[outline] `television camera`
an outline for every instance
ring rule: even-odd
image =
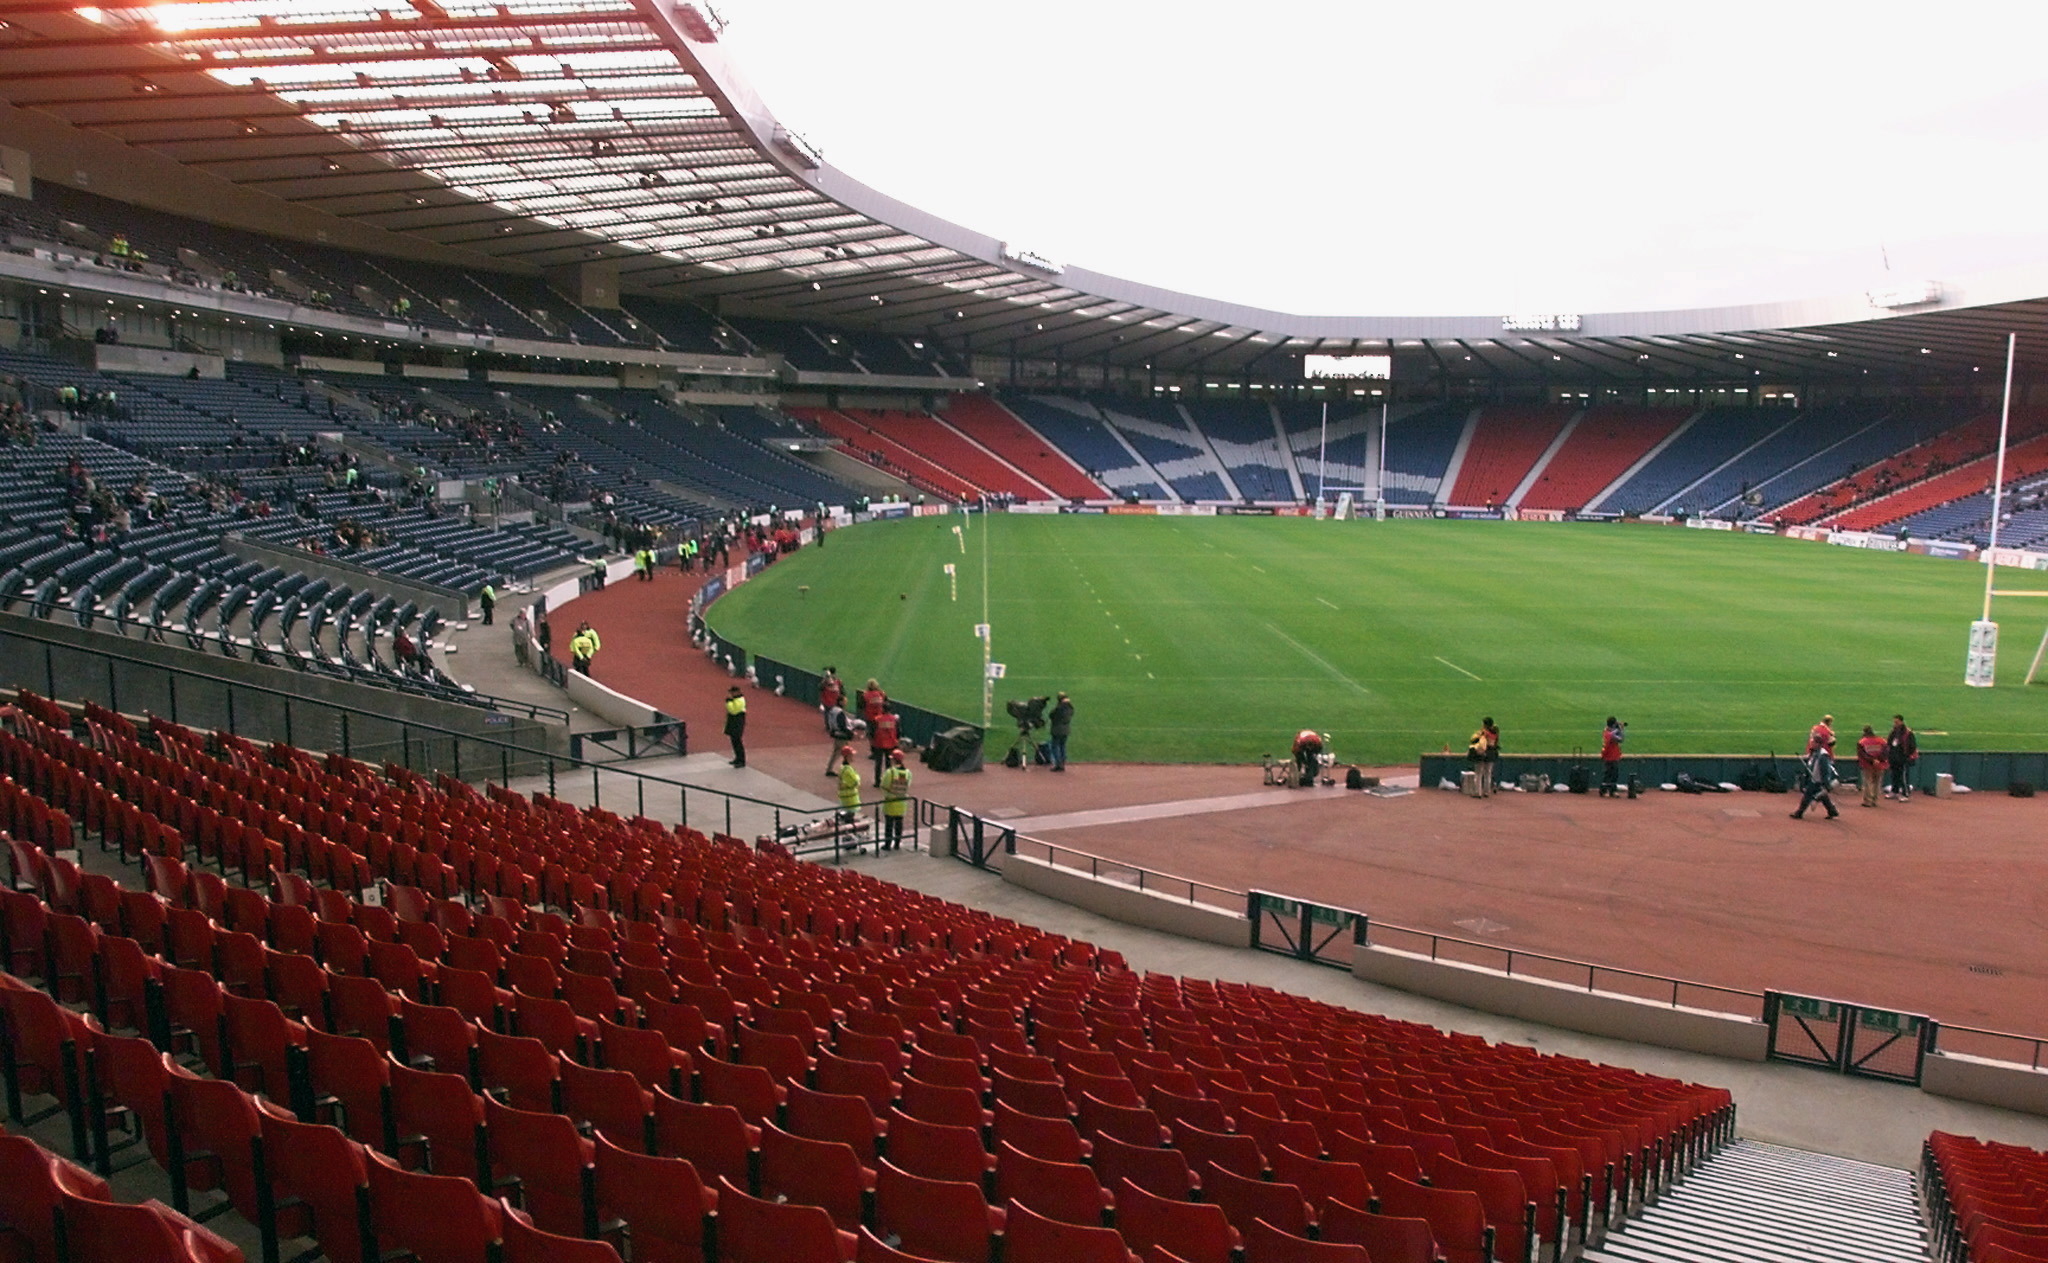
[[[1047,726],[1045,711],[1050,699],[1046,695],[1021,699],[1011,699],[1005,703],[1005,710],[1017,723],[1017,737],[1004,761],[1006,766],[1022,768],[1027,767],[1042,754],[1034,734]]]

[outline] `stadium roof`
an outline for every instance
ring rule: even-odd
[[[1297,316],[1174,292],[1075,268],[929,215],[850,179],[777,122],[726,55],[710,10],[671,0],[219,0],[91,7],[55,0],[11,0],[0,8],[0,96],[307,209],[518,264],[550,269],[612,259],[627,290],[691,297],[729,314],[786,317],[927,336],[992,354],[1190,370],[1221,377],[1288,377],[1299,354],[1389,350],[1422,376],[1544,378],[1622,385],[1657,379],[1800,381],[1922,369],[1941,376],[1998,371],[2007,330],[2044,330],[2048,271],[2013,272],[1830,300],[1667,312],[1409,318]]]

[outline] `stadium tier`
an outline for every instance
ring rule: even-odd
[[[980,499],[984,489],[905,443],[929,437],[912,414],[889,411],[792,408],[792,414],[812,423],[826,434],[841,441],[847,451],[866,462],[944,500],[959,502]]]
[[[1690,490],[1736,461],[1762,441],[1796,422],[1799,414],[1790,409],[1742,408],[1706,408],[1690,415],[1670,441],[1619,486],[1587,508],[1599,511],[1621,513],[1663,513],[1687,506],[1697,509],[1700,503],[1690,497]]]
[[[1115,494],[1140,499],[1167,499],[1170,495],[1163,481],[1145,459],[1110,427],[1097,407],[1085,401],[1053,396],[1006,396],[1001,402],[1029,426],[1057,446],[1092,479]]]
[[[1107,498],[1110,493],[1070,457],[1023,421],[1019,415],[991,397],[974,394],[953,394],[946,399],[942,415],[947,423],[997,456],[1052,496],[1074,500]]]
[[[1119,433],[1126,444],[1159,476],[1165,480],[1176,497],[1186,501],[1242,499],[1232,492],[1223,468],[1189,415],[1178,404],[1163,400],[1118,400],[1102,402],[1098,410],[1103,421]]]
[[[762,853],[730,839],[455,781],[84,708],[79,714],[22,691],[0,735],[0,807],[12,882],[0,895],[5,1053],[17,1122],[29,1103],[69,1118],[76,1156],[106,1171],[128,1149],[166,1170],[177,1206],[254,1222],[266,1247],[308,1236],[333,1259],[358,1258],[361,1242],[467,1263],[519,1229],[489,1194],[516,1182],[522,1213],[563,1252],[574,1239],[631,1240],[631,1258],[691,1257],[715,1208],[721,1260],[848,1263],[854,1233],[873,1232],[915,1255],[1062,1263],[1039,1234],[1098,1234],[1122,1253],[1168,1244],[1214,1261],[1271,1229],[1334,1243],[1412,1242],[1395,1260],[1525,1258],[1575,1245],[1732,1136],[1727,1092],[1361,1013],[1259,987],[1129,971],[1116,954],[844,870]],[[57,853],[83,845],[138,868],[133,887]],[[781,1241],[769,1254],[748,1243],[757,1230]],[[112,1124],[88,1100],[125,1110]]]
[[[1691,418],[1683,409],[1662,409],[1595,407],[1582,412],[1571,423],[1571,431],[1543,465],[1534,482],[1515,504],[1518,509],[1582,510]]]
[[[1477,411],[1450,492],[1442,498],[1445,503],[1471,507],[1509,505],[1537,463],[1575,413],[1570,408],[1487,408]]]

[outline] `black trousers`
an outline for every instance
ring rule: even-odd
[[[1799,806],[1794,814],[1803,814],[1816,800],[1825,806],[1829,817],[1837,816],[1839,812],[1833,803],[1828,787],[1825,783],[1816,781],[1809,784],[1805,791]]]
[[[732,749],[734,765],[742,767],[746,766],[746,755],[743,738],[743,729],[727,732]]]
[[[1609,761],[1603,760],[1604,768],[1602,783],[1602,796],[1613,796],[1618,788],[1618,779],[1619,761]]]

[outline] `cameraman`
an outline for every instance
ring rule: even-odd
[[[1324,750],[1325,736],[1312,729],[1304,729],[1299,732],[1293,744],[1292,752],[1296,767],[1296,785],[1303,788],[1312,787],[1316,784],[1321,770],[1321,758]]]
[[[1613,716],[1609,716],[1606,721],[1602,741],[1600,757],[1603,763],[1603,778],[1600,791],[1602,797],[1618,797],[1618,772],[1622,754],[1622,744],[1626,737],[1626,725]]]
[[[1071,728],[1074,708],[1067,693],[1059,692],[1054,706],[1048,716],[1049,723],[1048,742],[1051,771],[1064,772],[1066,764],[1066,747]]]

